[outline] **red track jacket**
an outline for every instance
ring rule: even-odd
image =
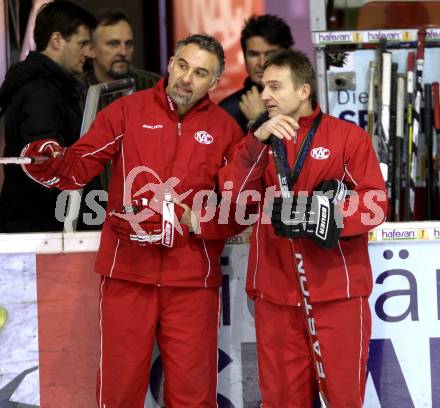
[[[170,184],[178,195],[190,192],[182,201],[192,207],[194,194],[203,190],[209,192],[217,188],[217,177],[220,169],[230,157],[234,145],[243,138],[242,131],[233,119],[206,96],[179,120],[175,105],[165,93],[165,80],[161,80],[155,87],[117,100],[98,114],[90,130],[76,143],[65,151],[62,167],[58,175],[61,180],[57,187],[63,189],[78,188],[103,170],[105,162],[112,160],[112,178],[109,186],[107,211],[122,211],[124,189],[129,190],[131,196],[149,185],[157,185],[159,177],[162,182],[175,180]],[[223,238],[241,232],[243,228],[236,224],[218,226],[216,222],[201,224],[201,234],[191,237],[188,243],[181,247],[169,249],[160,245],[150,245],[146,247],[136,247],[119,241],[106,219],[103,228],[96,263],[96,271],[100,274],[122,279],[157,285],[187,287],[218,287],[221,283],[221,272],[219,259],[224,243]]]
[[[383,222],[387,208],[386,190],[377,159],[368,134],[360,128],[352,124],[324,114],[318,129],[315,135],[302,171],[295,185],[295,192],[304,191],[310,193],[324,180],[337,179],[345,182],[348,188],[358,193],[359,205],[353,214],[344,217],[344,226],[338,245],[332,249],[321,249],[310,239],[297,240],[296,250],[301,249],[309,285],[311,301],[317,302],[361,296],[368,296],[372,289],[372,277],[368,251],[368,236],[367,231]],[[280,304],[297,305],[299,301],[299,293],[293,267],[293,257],[288,239],[275,236],[269,217],[262,212],[265,195],[263,195],[259,209],[259,218],[253,229],[249,259],[246,289],[250,297],[260,296],[274,303]],[[232,180],[234,184],[234,197],[245,190],[256,190],[268,193],[268,188],[280,191],[271,148],[259,142],[249,133],[236,148],[233,161],[221,171],[221,180]],[[298,141],[285,142],[290,167],[292,167],[302,143],[320,109],[318,106],[310,116],[300,118],[299,123]],[[356,197],[346,201],[346,206],[351,202],[355,204]]]

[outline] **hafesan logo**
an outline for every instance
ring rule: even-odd
[[[214,140],[212,136],[208,133],[205,131],[197,131],[194,135],[195,140],[200,143],[203,144],[207,145],[212,144]]]
[[[320,160],[324,160],[329,158],[331,153],[329,149],[322,147],[318,147],[313,149],[312,148],[311,155],[314,159]]]

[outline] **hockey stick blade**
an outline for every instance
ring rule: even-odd
[[[27,164],[40,164],[48,160],[50,158],[46,156],[38,156],[36,157],[4,157],[0,158],[0,165],[14,164],[18,165]]]

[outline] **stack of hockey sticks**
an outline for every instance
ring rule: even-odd
[[[397,190],[395,181],[396,175],[397,157],[396,153],[400,148],[400,140],[397,133],[402,128],[397,123],[397,64],[392,62],[392,53],[386,50],[386,43],[382,40],[376,51],[376,60],[371,62],[369,68],[369,92],[368,115],[368,131],[371,137],[376,134],[377,138],[375,145],[377,152],[383,177],[386,182],[388,197],[388,220],[394,219],[400,198],[400,188]],[[400,122],[403,117],[399,117]]]
[[[438,84],[423,84],[424,55],[426,31],[422,28],[418,32],[417,52],[408,50],[407,63],[407,75],[398,74],[398,64],[392,61],[392,53],[383,41],[377,49],[375,61],[370,62],[369,78],[368,131],[374,139],[381,168],[387,188],[388,198],[388,221],[410,221],[416,219],[433,219],[435,204],[438,198],[439,166],[438,153],[438,137],[440,129],[440,112],[438,92]],[[426,198],[421,195],[423,186],[426,191]],[[434,138],[434,126],[437,132]]]

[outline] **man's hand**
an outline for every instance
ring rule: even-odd
[[[261,98],[261,96],[256,86],[253,86],[246,94],[242,95],[241,100],[239,104],[240,109],[244,115],[248,120],[248,121],[252,121],[258,118],[266,109],[265,105]]]
[[[299,125],[296,120],[286,115],[276,115],[261,125],[254,133],[256,139],[263,143],[269,138],[271,134],[280,139],[284,139],[291,140],[295,136],[298,129],[299,129]]]
[[[195,214],[187,204],[183,203],[175,203],[175,205],[179,206],[183,209],[183,213],[180,219],[180,223],[188,227],[189,232],[197,232],[199,229],[199,222],[196,215]]]

